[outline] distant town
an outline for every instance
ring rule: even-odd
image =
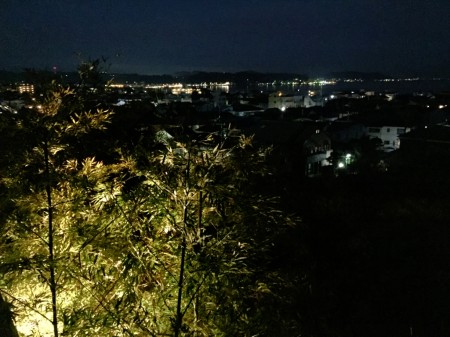
[[[448,79],[390,78],[378,73],[335,73],[332,78],[311,79],[299,74],[265,74],[253,72],[229,73],[192,72],[167,75],[150,76],[131,74],[104,74],[107,83],[101,96],[101,104],[118,109],[132,109],[154,116],[153,124],[174,125],[188,125],[194,134],[212,133],[221,137],[238,137],[242,135],[253,135],[256,142],[264,146],[273,146],[280,168],[293,172],[303,172],[307,178],[324,175],[356,174],[363,170],[387,170],[397,161],[393,153],[401,148],[411,151],[431,147],[450,145],[450,88]],[[0,72],[0,113],[15,113],[24,108],[39,108],[36,98],[40,93],[32,79],[33,71],[29,70],[23,74]],[[60,73],[49,71],[41,73],[49,78],[55,77],[70,84],[75,81],[78,73]]]

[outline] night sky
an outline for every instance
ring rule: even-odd
[[[0,70],[20,70],[26,67],[44,69],[75,70],[78,61],[106,57],[111,64],[110,71],[146,74],[172,74],[179,71],[234,71],[250,70],[266,72],[289,72],[313,75],[324,75],[331,71],[376,71],[394,75],[450,76],[450,0],[442,0],[215,0],[167,0],[161,1],[141,0],[0,0]]]

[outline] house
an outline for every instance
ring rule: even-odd
[[[314,134],[312,134],[304,140],[303,148],[305,156],[305,175],[309,177],[320,175],[323,167],[332,165],[331,160],[331,155],[333,151],[331,147],[331,141],[329,137],[323,132],[322,133],[320,129],[316,129]]]
[[[328,135],[333,142],[343,143],[347,143],[353,140],[358,140],[362,138],[366,135],[366,128],[363,124],[351,121],[335,121],[326,127],[325,130]]]
[[[273,154],[274,166],[279,168],[282,172],[297,172],[302,175],[310,177],[321,175],[331,163],[331,157],[332,151],[331,144],[331,140],[323,131],[326,123],[308,122],[298,122],[282,120],[261,120],[255,122],[246,128],[242,127],[240,128],[245,134],[254,135],[255,142],[261,146],[273,146]]]
[[[315,107],[323,107],[325,103],[325,99],[322,96],[318,95],[313,96],[307,95],[303,97],[303,104],[302,106],[306,108]]]
[[[295,108],[304,106],[304,100],[303,96],[297,95],[288,95],[284,94],[281,92],[277,92],[269,95],[268,100],[268,109],[276,108],[282,111],[284,111],[288,108]]]
[[[405,126],[401,126],[381,125],[383,126],[375,125],[367,126],[367,131],[366,133],[369,138],[379,138],[382,143],[380,150],[385,152],[389,152],[400,149],[400,136],[407,133],[411,131],[411,128]]]

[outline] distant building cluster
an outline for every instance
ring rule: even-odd
[[[148,104],[155,115],[171,124],[179,122],[189,123],[194,134],[212,133],[222,137],[238,137],[242,135],[254,135],[255,142],[261,145],[273,147],[276,164],[283,170],[297,171],[309,177],[326,174],[341,174],[356,173],[359,169],[356,164],[373,150],[378,154],[371,165],[386,169],[389,155],[401,149],[404,141],[408,142],[410,148],[415,135],[424,129],[428,130],[427,137],[432,137],[430,130],[440,127],[448,132],[450,94],[419,92],[406,95],[388,91],[378,92],[373,90],[339,91],[322,94],[322,83],[313,83],[303,92],[281,89],[246,88],[232,91],[232,83],[170,84],[161,85],[117,83],[107,85],[103,104],[116,108],[132,108],[138,104]],[[35,88],[33,84],[20,83],[2,87],[0,95],[0,113],[16,113],[24,108],[40,109],[35,97]]]
[[[19,92],[21,94],[25,93],[34,94],[34,86],[35,85],[31,84],[22,83],[17,86],[18,93]]]

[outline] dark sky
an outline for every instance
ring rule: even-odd
[[[135,72],[143,74],[158,74],[197,70],[214,71],[232,71],[251,70],[269,72],[291,72],[322,75],[330,71],[378,71],[394,75],[417,75],[450,76],[450,0],[206,0],[29,0],[0,0],[0,69],[20,70],[26,67],[49,69],[56,65],[60,70],[74,70],[80,59],[93,59],[103,56],[108,58],[112,72]]]

